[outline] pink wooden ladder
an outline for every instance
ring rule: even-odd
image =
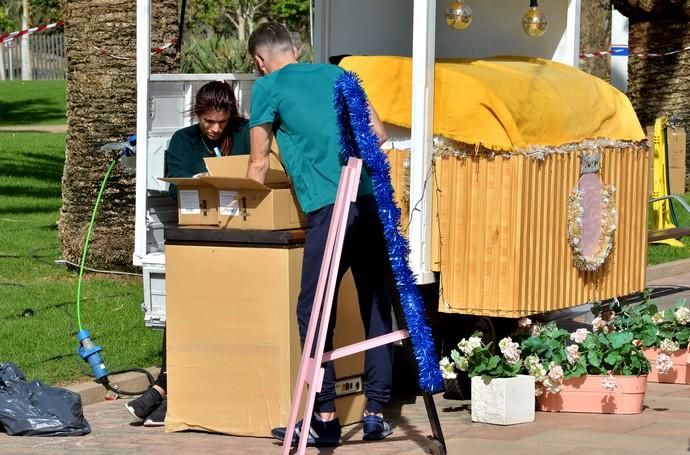
[[[323,363],[334,360],[410,337],[407,330],[400,330],[368,340],[360,342],[324,353],[327,328],[329,324],[333,299],[350,206],[350,202],[356,201],[362,164],[361,159],[349,158],[347,165],[343,168],[340,179],[316,291],[310,320],[304,345],[297,379],[293,395],[291,411],[283,445],[283,455],[289,455],[304,388],[307,385],[308,391],[302,419],[303,425],[298,446],[297,453],[301,455],[305,453],[316,393],[321,391],[324,374]]]

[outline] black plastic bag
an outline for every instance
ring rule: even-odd
[[[91,432],[90,426],[83,415],[80,395],[66,389],[48,386],[36,381],[27,381],[22,371],[14,363],[0,363],[0,425],[8,435],[56,436],[85,435]]]

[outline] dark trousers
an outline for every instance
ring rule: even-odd
[[[163,333],[162,348],[162,365],[158,376],[154,384],[160,386],[167,394],[167,373],[166,344],[166,334],[167,330],[165,328]]]
[[[336,301],[341,280],[347,270],[351,268],[358,295],[360,312],[367,340],[392,331],[391,300],[387,284],[389,266],[381,224],[377,215],[376,202],[372,195],[359,197],[350,207],[347,228],[334,296]],[[301,282],[301,289],[297,306],[297,317],[301,340],[304,345],[334,205],[328,205],[308,215]],[[367,398],[367,411],[375,413],[382,412],[385,404],[389,401],[392,379],[392,363],[393,347],[389,344],[365,352],[365,394]],[[335,412],[335,370],[332,362],[326,362],[322,392],[316,395],[315,412]],[[325,347],[326,352],[333,349],[333,332],[335,325],[336,305],[334,301]]]

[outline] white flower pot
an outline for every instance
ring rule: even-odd
[[[534,377],[527,375],[520,375],[512,378],[492,378],[475,376],[471,378],[471,417],[473,422],[477,422],[501,425],[508,425],[535,421],[535,386]]]

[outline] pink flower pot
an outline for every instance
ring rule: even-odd
[[[605,389],[602,382],[606,376],[598,375],[586,375],[581,377],[564,380],[562,390],[557,393],[545,392],[537,398],[537,410],[552,412],[571,412],[617,414],[637,414],[642,412],[647,376],[626,376],[614,375],[616,387],[612,392]]]
[[[681,349],[669,355],[671,358],[673,366],[669,372],[665,374],[659,374],[655,364],[657,356],[662,351],[657,348],[650,348],[643,351],[645,356],[651,364],[651,370],[647,377],[649,382],[663,383],[690,384],[690,366],[688,358],[688,349]]]

